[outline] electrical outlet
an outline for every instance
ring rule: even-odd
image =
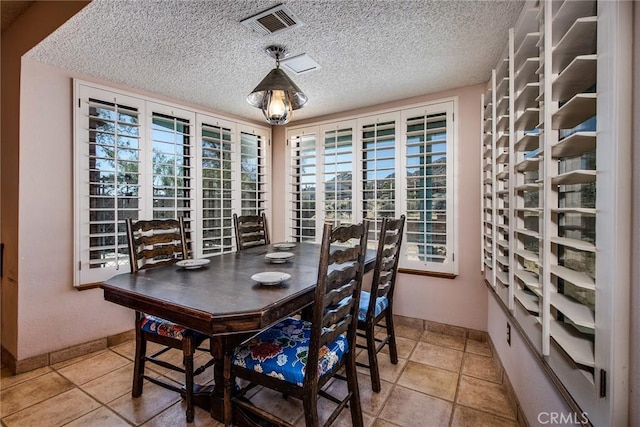
[[[507,343],[510,347],[511,345],[511,328],[510,323],[507,322],[507,337],[506,335],[507,341]]]

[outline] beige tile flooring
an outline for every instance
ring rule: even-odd
[[[502,374],[487,343],[420,330],[401,325],[396,330],[400,363],[392,366],[387,354],[380,354],[382,389],[380,393],[372,393],[367,368],[359,368],[359,384],[365,425],[378,427],[393,426],[517,426],[516,415],[502,382]],[[150,383],[145,383],[143,395],[137,399],[130,398],[134,344],[130,341],[109,349],[15,376],[3,368],[0,384],[0,421],[2,426],[161,426],[186,425],[184,413],[185,407],[179,395]],[[278,394],[266,389],[257,389],[251,398],[255,405],[266,407],[298,426],[304,425],[301,403],[294,398],[284,399]],[[205,411],[197,408],[193,426],[221,426]],[[345,382],[335,379],[327,385],[336,394],[347,391]],[[347,408],[333,426],[351,426],[350,416]],[[319,405],[321,423],[333,404],[321,399]],[[156,367],[153,374],[179,380],[176,374]],[[213,379],[210,369],[197,378],[197,383],[207,383]],[[166,357],[178,361],[181,353],[177,352]],[[364,361],[367,355],[361,351],[357,359]]]

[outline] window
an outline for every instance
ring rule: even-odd
[[[627,401],[619,396],[629,395],[627,378],[629,331],[624,325],[629,313],[629,234],[631,209],[627,183],[630,175],[631,130],[629,88],[631,84],[629,54],[620,46],[627,46],[631,38],[629,7],[625,2],[587,1],[545,1],[525,6],[516,27],[510,31],[507,51],[499,62],[484,96],[483,179],[484,234],[483,238],[485,278],[513,322],[555,384],[562,384],[562,393],[574,412],[584,414],[592,425],[627,425]]]
[[[317,197],[316,193],[317,183],[317,150],[316,145],[317,133],[306,133],[302,131],[293,135],[289,140],[291,151],[293,191],[293,200],[290,237],[296,241],[316,241],[316,237],[321,235],[317,230],[316,203]]]
[[[336,224],[357,222],[366,219],[370,221],[369,246],[375,247],[383,217],[408,216],[400,268],[405,270],[457,275],[455,224],[454,182],[455,160],[454,100],[338,122],[322,123],[315,126],[288,129],[287,137],[290,148],[291,183],[291,231],[288,238],[298,241],[316,241],[318,230],[325,221]]]
[[[75,276],[76,285],[95,283],[105,279],[120,271],[129,269],[124,218],[140,219],[185,217],[193,257],[212,255],[234,251],[232,215],[270,212],[267,178],[270,157],[269,146],[270,132],[268,128],[256,128],[164,104],[76,81],[77,104],[74,110],[75,132],[75,254],[77,269]]]
[[[140,206],[143,178],[140,172],[142,127],[144,118],[141,114],[142,105],[138,100],[124,96],[112,97],[102,96],[87,96],[83,106],[82,129],[84,138],[76,143],[76,174],[81,168],[83,185],[79,185],[76,192],[83,202],[76,211],[79,222],[82,226],[80,238],[76,238],[81,263],[80,269],[87,272],[90,277],[94,271],[108,270],[113,271],[128,263],[127,245],[123,220],[129,217],[137,219]]]
[[[201,121],[201,183],[202,187],[201,202],[202,226],[202,251],[204,255],[210,255],[231,252],[234,247],[232,216],[232,162],[234,141],[233,136],[233,124],[211,124],[207,121]]]
[[[265,136],[250,129],[240,129],[240,169],[241,175],[240,179],[242,192],[241,201],[241,215],[256,215],[265,210],[266,201],[265,196],[267,191],[266,184],[266,179],[268,175],[266,160],[266,140]]]
[[[323,159],[323,210],[325,222],[331,222],[336,226],[345,223],[353,223],[354,213],[353,192],[353,129],[350,123],[340,123],[321,129],[323,137]]]
[[[162,114],[153,111],[151,124],[152,162],[153,219],[175,218],[181,216],[189,219],[192,215],[192,208],[191,193],[193,176],[191,159],[193,150],[191,134],[192,125],[189,119]]]
[[[361,167],[362,187],[361,218],[371,220],[369,231],[369,241],[375,242],[379,234],[383,217],[396,217],[396,177],[398,176],[396,168],[397,147],[396,128],[396,114],[390,114],[385,117],[367,118],[360,128],[360,150],[362,158]],[[366,122],[375,118],[376,122]]]
[[[406,136],[403,155],[405,183],[403,191],[405,202],[404,210],[407,216],[405,248],[406,254],[405,267],[418,268],[428,264],[433,271],[447,272],[446,264],[451,263],[454,250],[453,201],[453,164],[452,160],[453,148],[452,111],[448,111],[443,104],[422,109],[415,109],[404,112],[403,121]]]

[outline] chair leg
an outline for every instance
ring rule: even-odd
[[[191,336],[184,337],[183,346],[183,356],[185,375],[185,384],[186,406],[187,406],[186,413],[187,424],[193,422],[194,418],[194,364],[193,356],[194,352],[194,345]]]
[[[144,373],[145,367],[146,345],[146,340],[136,321],[136,336],[134,368],[132,391],[132,397],[138,397],[142,394],[143,388]]]
[[[303,400],[304,413],[305,417],[305,423],[306,427],[318,427],[319,425],[317,406],[317,400],[318,396],[317,391],[314,393],[309,392],[305,393]]]
[[[231,373],[231,354],[224,354],[224,360],[223,364],[224,392],[223,413],[223,417],[224,425],[228,427],[232,425],[232,406],[231,397],[233,389],[233,383]]]
[[[393,319],[393,315],[391,310],[389,306],[386,313],[386,318],[385,318],[388,341],[390,360],[392,364],[398,364],[398,358],[397,349]]]
[[[372,389],[375,392],[380,392],[381,388],[380,377],[377,359],[376,343],[375,338],[375,325],[372,323],[367,325],[366,336],[367,345],[367,349],[371,379]]]
[[[359,391],[355,358],[354,352],[351,352],[347,359],[345,369],[346,369],[348,390],[351,394],[350,405],[352,424],[355,427],[363,427],[363,419]]]

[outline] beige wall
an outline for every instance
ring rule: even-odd
[[[631,284],[631,306],[630,351],[630,361],[632,361],[630,369],[630,394],[629,401],[634,403],[629,404],[629,424],[635,426],[640,425],[640,406],[636,403],[640,401],[640,351],[640,308],[640,261],[640,211],[640,4],[634,2],[634,19],[633,38],[634,42],[633,51],[633,109],[632,118],[633,122],[632,147],[633,152],[632,211],[632,259],[637,261],[631,263],[632,267]]]
[[[23,60],[22,68],[20,145],[21,151],[20,172],[19,283],[18,357],[23,359],[132,329],[133,319],[132,311],[104,301],[102,289],[78,291],[73,287],[73,181],[72,76],[62,70],[30,60]]]
[[[480,259],[480,197],[479,193],[480,165],[480,97],[485,85],[481,84],[404,100],[292,123],[294,126],[326,120],[338,120],[346,117],[362,115],[380,110],[398,108],[408,105],[433,101],[445,98],[457,97],[458,101],[456,118],[459,141],[457,179],[458,185],[457,205],[459,216],[458,226],[459,250],[457,255],[459,262],[459,274],[454,280],[441,278],[404,274],[400,274],[397,285],[394,306],[396,314],[486,331],[487,323],[487,291],[479,271]],[[286,145],[284,129],[276,127],[273,132],[274,146],[274,218],[284,218],[287,207],[285,203],[285,157]],[[279,240],[285,237],[284,223],[273,227],[274,239]]]
[[[133,311],[104,301],[102,289],[76,290],[73,286],[73,152],[72,105],[73,77],[172,102],[177,101],[85,76],[74,74],[62,69],[23,58],[22,67],[20,142],[21,157],[19,171],[20,186],[19,267],[18,342],[17,355],[20,360],[133,329]],[[184,106],[202,110],[196,105],[180,102]],[[224,115],[232,120],[236,117]],[[219,113],[208,110],[214,115]]]
[[[2,114],[1,147],[1,193],[2,197],[0,218],[1,240],[5,245],[4,258],[4,270],[1,285],[1,323],[0,342],[3,348],[17,358],[18,353],[19,327],[20,318],[19,307],[19,232],[19,162],[22,154],[19,143],[20,99],[20,76],[22,55],[85,6],[89,2],[83,1],[65,2],[51,1],[35,3],[16,19],[13,24],[3,31],[1,39],[1,107]]]
[[[61,69],[29,60],[22,61],[21,125],[21,158],[19,170],[20,184],[19,270],[18,331],[17,356],[20,360],[131,329],[132,311],[104,302],[101,289],[77,291],[72,287],[73,219],[72,88],[72,78],[77,77]],[[477,141],[480,123],[479,96],[483,87],[479,85],[406,101],[412,103],[457,96],[459,100],[460,164],[460,236],[466,236],[460,247],[460,275],[454,280],[407,275],[400,276],[396,298],[398,314],[478,329],[486,331],[486,290],[478,272],[479,222],[478,167],[479,145]],[[274,192],[273,236],[276,240],[284,237],[284,203],[277,198],[283,197],[284,173],[284,129],[275,127],[273,140]],[[32,123],[37,116],[37,127]],[[47,212],[46,221],[41,212]]]

